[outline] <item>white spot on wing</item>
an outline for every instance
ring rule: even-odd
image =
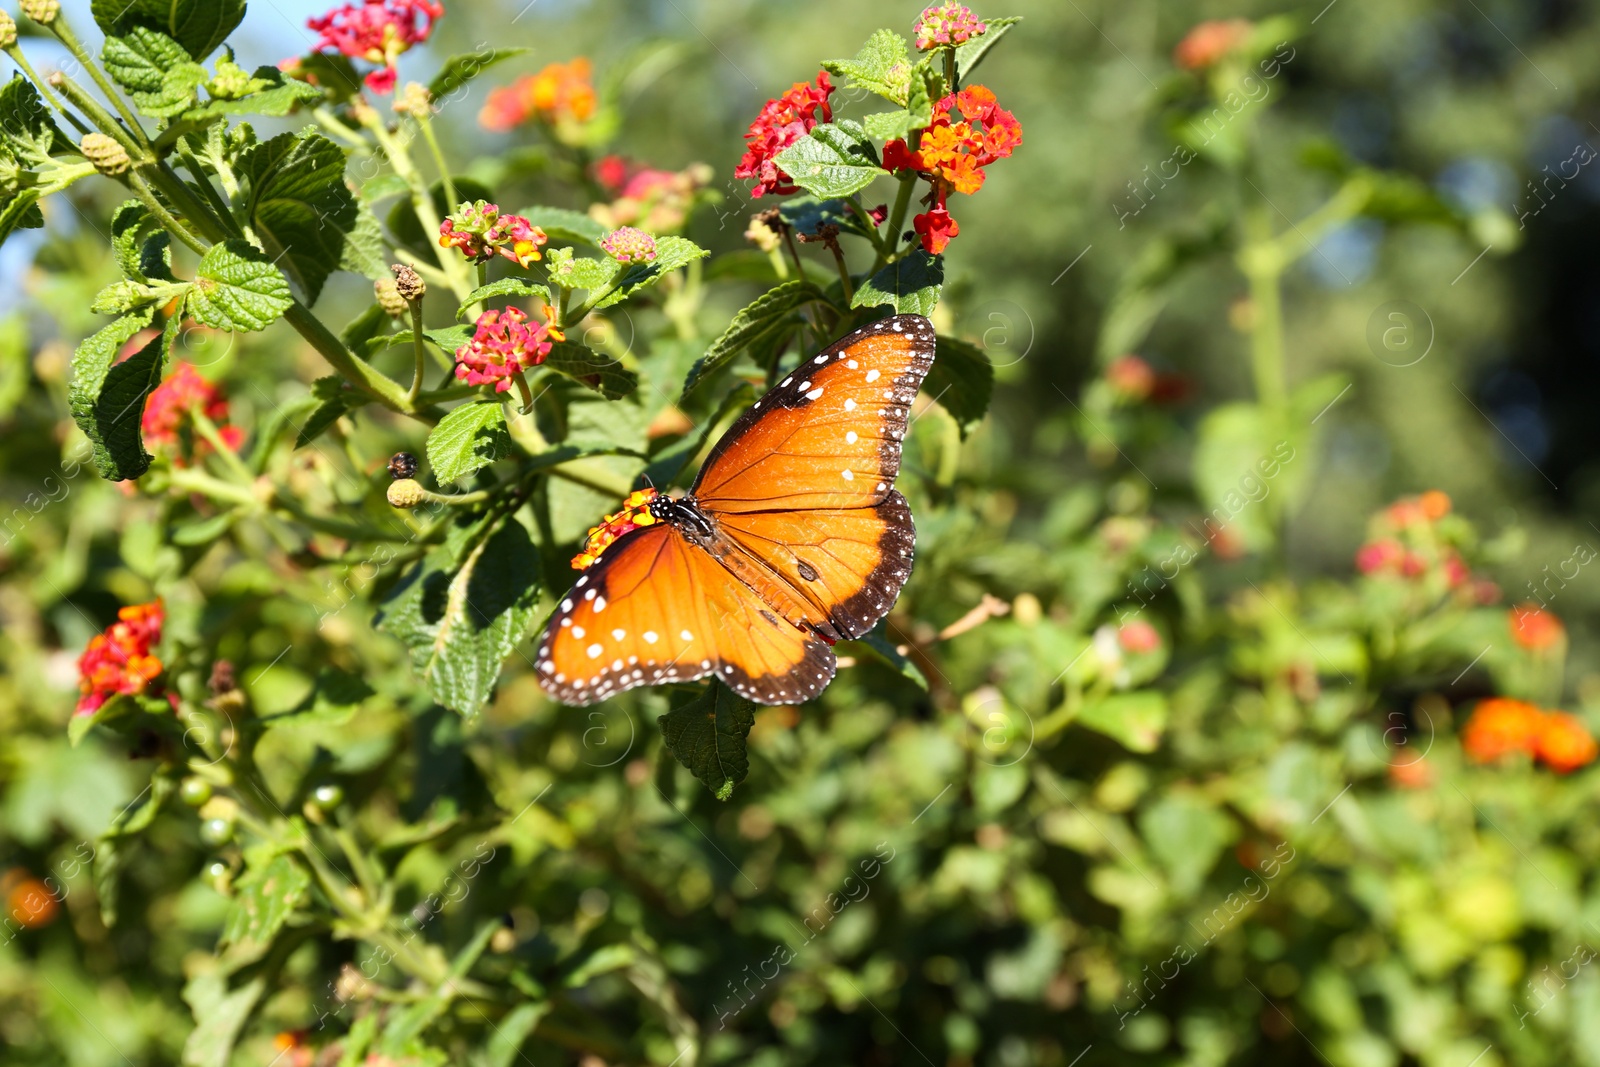
[[[592,659],[598,658],[601,654],[603,650],[600,644],[596,643],[590,645],[586,650],[587,655]]]
[[[577,639],[583,639],[586,635],[586,630],[580,626],[576,626],[572,628],[573,636]]]
[[[866,374],[865,379],[869,383],[877,380],[880,376],[880,371],[876,369],[872,369]]]
[[[819,386],[805,394],[808,399],[815,401],[824,393],[824,388]]]
[[[853,445],[858,439],[858,434],[854,431],[848,431],[846,435],[846,442]]]
[[[642,636],[648,644],[653,644],[657,642],[659,636],[653,631],[645,631]]]
[[[854,474],[850,469],[844,469],[841,473],[843,479],[847,481],[853,480]]]
[[[847,398],[843,406],[846,411],[852,411],[857,406],[856,401],[852,398]]]

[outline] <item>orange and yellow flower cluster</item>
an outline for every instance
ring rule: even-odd
[[[1528,702],[1504,697],[1482,700],[1476,707],[1461,734],[1462,745],[1469,758],[1478,763],[1496,762],[1506,757],[1521,754],[1536,758],[1558,773],[1568,773],[1592,762],[1600,752],[1600,746],[1578,718],[1566,712],[1543,710]]]
[[[160,640],[164,618],[164,607],[160,599],[150,603],[123,607],[118,614],[118,621],[91,639],[78,661],[81,694],[76,709],[76,715],[93,714],[115,695],[138,695],[148,691],[164,669],[161,660],[151,651]]]
[[[591,62],[585,57],[577,57],[567,63],[551,63],[536,73],[490,92],[479,117],[480,124],[491,131],[505,132],[530,121],[552,126],[582,124],[593,118],[598,110],[598,97],[592,81]]]
[[[961,230],[947,209],[947,197],[950,190],[969,195],[979,191],[986,178],[986,166],[1011,155],[1022,140],[1022,125],[1010,112],[998,106],[996,95],[984,86],[974,84],[942,99],[934,106],[932,124],[923,132],[917,149],[912,151],[905,140],[890,140],[884,147],[883,165],[892,172],[911,170],[926,174],[935,186],[929,198],[930,210],[915,217],[913,224],[926,252],[938,255]]]
[[[577,570],[584,570],[596,563],[607,548],[620,537],[641,527],[653,525],[658,521],[648,508],[659,494],[651,487],[632,492],[625,500],[622,509],[606,516],[602,522],[589,531],[582,549],[571,561],[571,566]]]

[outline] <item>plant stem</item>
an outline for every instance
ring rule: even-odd
[[[240,484],[247,487],[254,483],[255,477],[233,449],[224,441],[216,425],[199,407],[195,405],[189,412],[196,431],[218,454]]]
[[[142,164],[152,159],[147,150],[130,135],[123,125],[82,87],[59,71],[50,75],[48,82],[61,92],[62,96],[75,107],[79,109],[98,130],[118,141],[136,164]]]
[[[414,360],[414,373],[412,383],[407,396],[407,404],[414,409],[423,387],[427,356],[423,330],[422,300],[410,301],[410,312],[413,338]]]
[[[456,189],[450,169],[436,137],[429,114],[414,116],[439,172],[446,198],[446,203],[452,207],[458,203]]]
[[[853,298],[853,282],[837,238],[827,241],[827,243],[835,259],[841,281],[843,298],[845,306],[850,306]]]
[[[420,414],[398,384],[355,356],[336,335],[302,303],[295,299],[284,317],[327,361],[346,380],[394,411],[415,416]]]
[[[396,174],[404,180],[410,190],[413,207],[429,241],[437,241],[441,222],[428,185],[413,163],[407,150],[389,131],[376,110],[368,105],[358,109],[357,115],[363,125],[373,136]],[[462,260],[452,256],[440,256],[440,267],[446,276],[448,286],[463,300],[473,288]]]
[[[890,216],[888,228],[882,248],[874,265],[874,272],[885,265],[899,247],[905,219],[915,185],[916,175],[912,172],[908,172],[900,178],[900,187]]]
[[[38,87],[46,99],[59,111],[77,125],[76,117],[69,113],[61,100],[55,93],[47,80],[39,77],[19,45],[14,44],[10,47],[3,50],[17,65],[28,81]]]
[[[105,76],[76,36],[64,14],[59,14],[48,27],[87,72],[104,95],[110,100],[129,127],[129,131],[143,149],[153,154],[153,149],[138,117],[129,107],[121,95]]]

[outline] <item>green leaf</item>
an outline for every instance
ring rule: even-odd
[[[937,340],[935,361],[923,385],[923,391],[945,408],[957,422],[963,439],[986,414],[991,400],[994,379],[993,368],[987,353],[969,342],[940,336]]]
[[[471,307],[495,298],[508,296],[515,297],[537,296],[546,303],[550,302],[551,297],[548,289],[544,286],[532,283],[520,278],[505,278],[474,289],[463,301],[457,313],[458,320],[465,320]]]
[[[907,138],[912,127],[912,115],[908,110],[901,109],[870,114],[864,117],[863,122],[867,136],[875,141],[887,141]]]
[[[864,236],[870,236],[868,230],[854,212],[850,211],[846,199],[836,198],[823,200],[808,196],[791,198],[779,206],[780,216],[800,234],[815,235],[823,225],[834,225],[845,231]]]
[[[186,59],[201,60],[210,55],[241,22],[245,14],[246,0],[92,0],[91,11],[95,21],[108,38],[123,36],[140,27],[161,33],[175,40],[187,52]]]
[[[1134,753],[1150,753],[1158,747],[1168,719],[1168,703],[1164,693],[1146,690],[1111,695],[1086,706],[1076,719],[1079,724],[1110,737]]]
[[[721,800],[727,801],[736,785],[747,776],[749,768],[746,739],[754,721],[753,704],[714,680],[707,688],[686,700],[675,701],[675,706],[658,720],[667,749]]]
[[[1019,16],[983,19],[987,27],[986,32],[958,46],[955,51],[957,70],[960,81],[965,83],[973,70],[983,61],[990,49],[1018,23],[1023,20]]]
[[[883,636],[883,624],[881,623],[857,641],[868,649],[873,656],[912,682],[924,691],[930,689],[926,677],[914,661],[901,653],[896,645]]]
[[[227,977],[218,971],[206,971],[189,980],[184,987],[182,995],[194,1014],[197,1024],[184,1043],[181,1061],[184,1067],[227,1067],[240,1033],[266,988],[266,975],[259,975],[238,989],[228,990]]]
[[[358,395],[354,390],[347,388],[342,379],[336,376],[329,376],[313,381],[313,395],[319,402],[297,434],[295,448],[301,448],[317,438],[359,402]]]
[[[278,319],[293,303],[292,294],[282,272],[260,251],[244,241],[235,239],[213,246],[201,258],[186,304],[186,313],[201,324],[232,331],[260,331]]]
[[[111,232],[113,251],[119,266],[126,276],[140,282],[148,280],[145,270],[146,265],[143,248],[148,237],[162,232],[160,224],[143,203],[135,199],[123,202],[112,215]],[[164,262],[170,266],[170,254],[165,254]]]
[[[307,303],[314,303],[324,283],[342,259],[347,236],[357,224],[358,210],[354,195],[344,182],[345,154],[335,143],[317,133],[301,135],[284,134],[251,146],[240,155],[236,169],[241,185],[249,187],[245,199],[252,227],[269,252],[304,293]]]
[[[613,358],[576,342],[563,341],[554,343],[551,351],[544,361],[543,366],[574,379],[610,400],[618,400],[631,394],[637,389],[639,381],[638,375]]]
[[[289,77],[275,67],[261,65],[250,76],[256,88],[246,95],[233,99],[215,98],[182,114],[181,121],[192,124],[201,124],[219,117],[250,115],[273,117],[285,117],[303,106],[309,107],[324,102],[323,90],[304,81]]]
[[[656,239],[656,257],[650,262],[627,265],[620,279],[614,283],[615,287],[593,305],[595,310],[606,308],[626,300],[639,290],[655,284],[670,273],[686,266],[693,261],[709,255],[708,251],[685,238],[673,236],[665,236]]]
[[[134,335],[150,324],[154,308],[147,308],[112,323],[84,341],[75,352],[72,361],[73,373],[68,399],[75,420],[93,444],[93,461],[102,478],[119,481],[137,478],[147,470],[152,459],[143,448],[140,427],[145,402],[161,377],[164,349],[175,334],[177,319],[170,320],[163,335],[151,339],[144,347],[124,361],[115,364],[117,353]]]
[[[275,728],[314,725],[341,725],[349,721],[364,702],[375,694],[375,690],[361,677],[333,667],[326,667],[318,675],[312,691],[294,709],[260,719],[262,727]]]
[[[938,301],[944,278],[943,256],[928,254],[920,250],[913,250],[900,260],[885,267],[856,288],[851,307],[887,305],[897,313],[911,313],[927,316],[931,315]]]
[[[457,528],[451,540],[431,553],[411,571],[385,603],[379,625],[409,646],[413,665],[437,703],[472,716],[490,699],[503,662],[532,627],[538,596],[539,555],[521,524],[506,519],[491,536],[469,549],[473,525]]]
[[[604,225],[586,214],[568,209],[536,206],[523,209],[519,214],[529,219],[531,224],[541,228],[553,242],[577,242],[596,247],[608,231]]]
[[[0,135],[19,161],[32,166],[49,164],[53,151],[61,149],[75,150],[77,145],[56,126],[45,103],[34,86],[18,72],[0,90]]]
[[[865,129],[852,119],[838,119],[834,123],[817,126],[806,136],[778,153],[775,161],[799,186],[819,197],[832,198],[849,196],[865,188],[879,178],[887,176]]]
[[[509,59],[528,53],[531,49],[522,46],[504,49],[481,49],[475,52],[453,55],[446,60],[438,73],[428,85],[429,94],[436,104],[457,91],[490,67]]]
[[[142,26],[135,26],[126,36],[108,36],[102,51],[102,59],[107,72],[116,83],[126,89],[140,112],[151,117],[168,118],[189,110],[196,100],[197,89],[210,78],[206,70],[192,60],[183,46],[164,33]]]
[[[911,62],[907,40],[887,29],[879,29],[873,33],[853,59],[826,60],[820,65],[830,73],[850,79],[846,86],[858,85],[900,104],[905,104],[910,78]]]
[[[452,355],[461,347],[471,341],[475,331],[472,325],[455,325],[448,327],[423,330],[423,337],[446,353]],[[406,329],[391,334],[376,336],[367,342],[366,349],[369,356],[384,349],[398,345],[410,345],[413,340],[412,330]]]
[[[794,327],[799,321],[796,312],[807,303],[826,299],[821,291],[808,281],[793,279],[776,286],[738,312],[723,333],[691,368],[685,380],[682,392],[686,396],[711,376],[733,361],[740,353]]]
[[[45,221],[37,203],[42,196],[37,188],[22,189],[11,197],[0,210],[0,244],[18,229],[43,227]]]
[[[553,1006],[548,1002],[523,1002],[500,1018],[473,1067],[515,1067],[521,1046],[543,1018],[551,1011]]]
[[[1175,892],[1187,897],[1199,889],[1222,850],[1236,838],[1235,824],[1212,804],[1193,792],[1175,792],[1161,797],[1139,814],[1139,830],[1150,851],[1166,870]]]
[[[221,937],[222,944],[264,948],[299,906],[310,885],[310,874],[288,855],[279,854],[263,867],[252,867],[234,883],[234,898]]]
[[[357,208],[355,223],[346,237],[340,254],[339,269],[362,275],[374,281],[391,276],[388,264],[387,247],[381,226],[370,210],[363,206]]]
[[[426,444],[428,460],[436,479],[441,485],[454,482],[512,453],[512,446],[502,404],[495,399],[460,405],[446,414],[429,434]]]
[[[570,255],[560,256],[552,254],[548,258],[547,270],[551,283],[565,290],[580,289],[594,291],[604,289],[617,274],[619,267],[617,262],[608,258],[598,259],[574,257]]]

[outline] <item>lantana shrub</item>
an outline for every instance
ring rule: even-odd
[[[107,42],[94,56],[54,0],[27,0],[28,33],[53,36],[77,65],[41,78],[15,22],[0,17],[0,44],[21,71],[0,90],[0,238],[96,210],[97,225],[47,229],[45,303],[73,349],[62,370],[36,360],[38,404],[7,408],[73,492],[71,525],[41,508],[9,553],[53,612],[10,630],[50,654],[15,657],[31,747],[9,749],[0,995],[0,1037],[29,1062],[116,1062],[85,1036],[84,1022],[128,1062],[344,1064],[987,1062],[1010,1064],[1284,1062],[1319,1052],[1337,1064],[1468,1063],[1492,1033],[1498,1063],[1591,1051],[1592,983],[1547,1015],[1529,976],[1574,958],[1599,840],[1571,817],[1594,793],[1595,739],[1563,686],[1566,629],[1545,602],[1508,604],[1489,573],[1509,552],[1433,490],[1379,512],[1345,574],[1297,581],[1283,556],[1284,528],[1315,474],[1322,412],[1343,393],[1338,377],[1290,381],[1280,283],[1309,240],[1261,214],[1212,222],[1204,240],[1159,232],[1103,316],[1094,371],[1047,431],[1100,472],[1017,504],[1043,464],[1007,456],[985,422],[996,377],[982,339],[959,336],[944,305],[947,259],[985,236],[956,222],[966,197],[1002,198],[1027,120],[1006,107],[1001,46],[1021,21],[942,3],[905,17],[755,109],[742,145],[693,145],[749,186],[720,206],[711,166],[631,157],[623,101],[586,56],[567,56],[489,88],[476,122],[511,151],[458,165],[441,141],[440,113],[524,57],[528,40],[445,59],[427,84],[400,80],[459,4],[366,0],[312,18],[309,52],[245,72],[226,43],[247,17],[243,0],[88,5]],[[893,614],[863,640],[839,643],[839,678],[805,707],[756,708],[715,683],[635,691],[581,713],[551,704],[531,676],[530,643],[576,572],[651,517],[650,500],[687,486],[714,439],[767,388],[841,334],[892,312],[930,315],[940,333],[898,481],[918,520],[917,568]],[[1140,350],[1167,288],[1205,256],[1247,269],[1251,396],[1196,414],[1188,382]],[[1258,149],[1244,111],[1220,138],[1203,129],[1238,77],[1293,62],[1292,21],[1204,23],[1179,42],[1159,102],[1190,160],[1230,176]],[[1408,176],[1322,158],[1339,185],[1315,225],[1408,212],[1472,232]],[[1158,494],[1135,460],[1178,471]],[[742,246],[706,222],[737,213]]]

